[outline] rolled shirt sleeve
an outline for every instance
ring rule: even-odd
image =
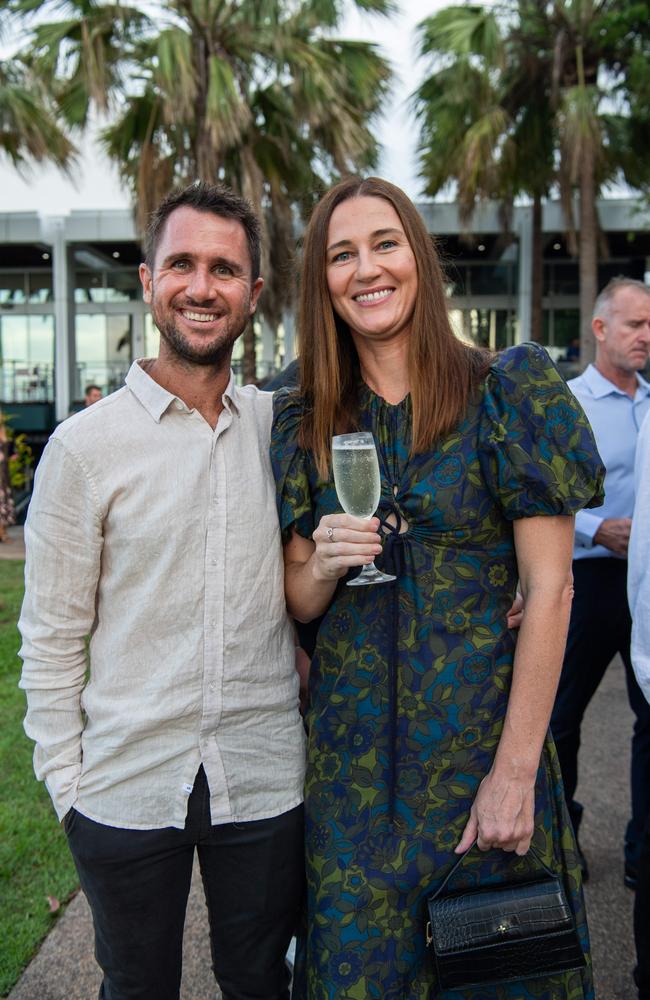
[[[82,461],[55,437],[47,445],[37,471],[34,490],[25,527],[27,556],[25,572],[26,591],[19,622],[22,644],[19,654],[24,661],[20,685],[26,692],[27,712],[24,725],[27,735],[35,741],[34,762],[36,776],[45,782],[60,820],[75,802],[81,765],[81,736],[83,728],[81,698],[86,676],[86,638],[93,628],[102,548],[102,518],[97,494]]]

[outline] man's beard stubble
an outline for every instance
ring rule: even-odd
[[[248,312],[243,310],[240,315],[226,317],[225,327],[215,338],[200,345],[193,345],[179,329],[172,318],[163,315],[156,305],[155,300],[152,300],[151,307],[152,318],[161,336],[169,348],[179,359],[194,365],[220,367],[227,363],[229,364],[234,344],[244,331],[250,320]]]

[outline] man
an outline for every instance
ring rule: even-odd
[[[650,416],[645,419],[639,435],[635,467],[635,507],[629,547],[628,592],[632,622],[631,656],[636,677],[646,699],[650,702]],[[638,880],[634,911],[634,928],[637,958],[635,974],[639,1000],[650,1000],[650,814],[647,818],[639,859]]]
[[[85,387],[84,398],[84,407],[89,407],[103,398],[103,394],[101,388],[95,384],[90,384]]]
[[[631,794],[632,810],[625,837],[625,884],[634,889],[642,834],[650,806],[650,710],[634,678],[630,658],[630,619],[626,593],[627,553],[634,499],[634,454],[639,427],[650,408],[650,386],[639,374],[650,354],[650,288],[638,281],[622,278],[612,280],[597,297],[591,324],[596,341],[596,361],[568,384],[585,409],[606,469],[604,506],[596,513],[584,511],[577,514],[573,569],[575,591],[564,663],[550,726],[557,746],[569,811],[577,834],[584,807],[574,798],[577,784],[581,721],[587,706],[614,655],[619,652],[625,665],[629,702],[636,717],[632,742]],[[582,854],[583,876],[588,877],[587,863]]]
[[[158,359],[133,364],[123,388],[57,427],[39,467],[27,524],[26,595],[20,622],[28,710],[24,728],[36,742],[35,770],[47,786],[66,833],[93,915],[104,1000],[176,1000],[179,994],[183,924],[195,848],[198,852],[210,917],[214,971],[225,1000],[288,998],[288,974],[284,957],[295,923],[303,886],[302,835],[303,728],[299,714],[293,631],[285,611],[281,546],[268,453],[272,397],[252,387],[237,388],[230,371],[231,349],[253,315],[261,288],[259,226],[247,203],[223,188],[197,184],[166,199],[153,216],[139,276],[161,337]],[[85,637],[90,633],[90,666],[86,681]]]

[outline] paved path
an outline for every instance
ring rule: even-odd
[[[586,807],[580,840],[589,860],[591,875],[586,892],[598,1000],[637,1000],[631,978],[634,956],[631,924],[633,894],[623,886],[623,863],[622,842],[629,804],[629,738],[632,727],[632,716],[628,708],[622,664],[617,660],[611,666],[590,708],[583,733],[581,783],[577,794]],[[69,905],[10,995],[8,1000],[95,1000],[100,979],[93,957],[92,930],[89,910],[81,892]],[[186,922],[182,1000],[216,1000],[219,996],[211,973],[206,911],[201,885],[195,873]],[[2,557],[11,557],[1,550],[14,547],[0,545]]]
[[[23,526],[12,526],[7,529],[7,540],[0,543],[0,559],[25,559],[25,551],[23,533]]]

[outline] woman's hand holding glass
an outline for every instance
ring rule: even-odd
[[[317,579],[324,581],[335,580],[345,575],[351,568],[369,565],[381,551],[381,542],[379,534],[379,520],[376,516],[368,519],[342,513],[324,516],[312,536],[316,547],[313,556],[313,572]]]

